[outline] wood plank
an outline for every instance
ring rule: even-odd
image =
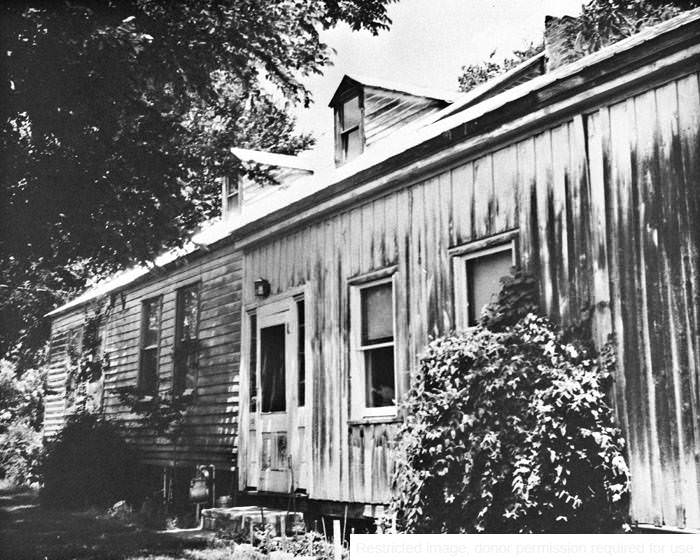
[[[547,313],[558,320],[556,284],[552,270],[554,266],[552,260],[556,255],[552,256],[552,251],[555,246],[553,221],[550,217],[551,204],[553,197],[552,172],[552,150],[551,131],[547,130],[535,137],[536,203],[537,236],[538,240],[539,252],[538,258],[540,283],[543,299],[542,303]]]
[[[494,214],[493,210],[494,202],[493,167],[493,158],[491,154],[487,154],[474,162],[474,220],[472,224],[472,237],[477,238],[484,237],[493,233],[493,226]]]
[[[678,105],[678,132],[683,192],[679,205],[684,209],[680,214],[682,221],[682,239],[681,243],[682,259],[682,284],[685,288],[682,316],[687,334],[687,347],[680,352],[688,352],[688,372],[681,372],[681,383],[684,400],[682,407],[684,434],[686,445],[682,451],[691,487],[693,482],[693,469],[695,473],[694,488],[686,487],[685,495],[687,499],[686,512],[689,526],[700,528],[700,455],[696,451],[700,442],[700,419],[691,412],[700,409],[700,230],[697,226],[700,221],[700,195],[696,187],[700,178],[700,91],[697,74],[692,74],[677,81]]]

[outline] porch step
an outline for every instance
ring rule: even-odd
[[[202,522],[202,528],[208,530],[223,530],[237,533],[250,534],[251,525],[261,528],[267,525],[271,525],[275,536],[281,536],[283,532],[289,535],[293,534],[295,530],[304,530],[304,521],[303,514],[299,512],[290,512],[286,510],[269,508],[262,508],[258,506],[237,506],[239,507],[205,509],[201,512]]]

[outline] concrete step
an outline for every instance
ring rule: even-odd
[[[294,534],[294,532],[304,530],[304,520],[302,512],[289,512],[285,510],[269,508],[262,508],[258,506],[237,506],[239,507],[205,509],[201,512],[202,528],[208,530],[223,530],[238,533],[248,534],[252,527],[261,528],[267,525],[272,526],[274,535],[277,536]]]

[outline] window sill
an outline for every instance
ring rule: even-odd
[[[402,419],[395,415],[391,416],[380,416],[368,417],[350,420],[347,422],[349,426],[370,425],[379,424],[385,424],[398,423]]]

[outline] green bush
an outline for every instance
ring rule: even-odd
[[[43,392],[44,376],[41,370],[25,370],[22,375],[18,375],[15,364],[7,360],[0,360],[0,478],[4,478],[17,485],[29,484],[35,481],[36,475],[35,471],[37,462],[41,452],[41,428],[43,412]]]
[[[431,342],[405,403],[405,418],[399,434],[398,464],[394,476],[395,492],[392,505],[399,527],[411,532],[588,532],[616,530],[625,518],[629,476],[623,453],[624,441],[613,423],[611,408],[606,403],[606,391],[612,376],[586,345],[567,342],[547,320],[531,312],[517,322],[499,320],[499,330],[488,329],[486,320],[469,332],[450,335]]]
[[[136,482],[136,461],[134,453],[113,425],[95,415],[85,414],[70,417],[63,428],[54,439],[47,443],[40,469],[43,485],[40,495],[43,503],[55,507],[75,508],[91,506],[109,506],[122,499],[130,502],[137,497]]]
[[[25,371],[20,375],[17,371],[16,364],[8,360],[0,359],[0,432],[4,431],[12,424],[21,421],[26,423],[37,432],[41,430],[43,419],[44,370],[30,369]]]
[[[4,478],[17,485],[24,485],[36,482],[37,478],[36,470],[42,450],[42,440],[41,433],[37,432],[26,421],[16,421],[6,427],[4,432],[0,433],[0,478]]]

